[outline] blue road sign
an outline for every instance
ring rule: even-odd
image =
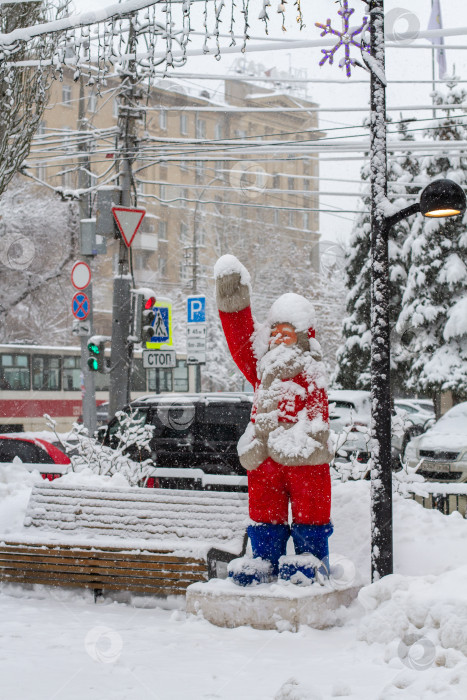
[[[187,298],[187,323],[206,323],[206,300],[205,296],[191,296]]]
[[[89,299],[86,294],[82,292],[79,292],[73,296],[72,303],[72,313],[78,320],[82,320],[86,319],[89,313],[90,309],[90,304]]]
[[[154,306],[155,318],[153,323],[154,333],[149,343],[169,343],[170,338],[169,308],[165,306]]]

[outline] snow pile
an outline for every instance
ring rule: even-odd
[[[245,266],[233,255],[228,254],[220,257],[215,264],[214,269],[214,277],[216,279],[235,273],[240,274],[240,283],[247,286],[251,291],[251,278],[249,273]]]
[[[71,472],[60,477],[60,486],[67,487],[83,487],[95,489],[104,489],[127,488],[131,485],[122,473],[117,473],[110,475],[103,475],[95,473],[91,468],[85,468],[78,472]]]
[[[29,472],[20,462],[15,462],[11,464],[0,464],[0,533],[6,533],[16,531],[21,529],[25,512],[30,495],[32,487],[35,483],[42,482],[40,474],[36,471]]]
[[[274,696],[274,700],[323,700],[323,697],[321,693],[310,685],[299,682],[296,678],[292,677],[285,682]]]
[[[272,305],[269,312],[267,321],[270,326],[280,323],[289,323],[293,325],[296,331],[308,331],[309,328],[315,328],[316,322],[316,315],[312,303],[302,296],[294,293],[286,293],[279,297]]]
[[[358,638],[369,643],[381,643],[386,645],[385,659],[399,658],[410,667],[422,670],[434,663],[438,666],[454,667],[458,662],[464,662],[467,655],[467,564],[459,568],[436,576],[406,577],[395,574],[361,590],[359,594],[359,600],[367,612],[359,627]],[[418,655],[410,653],[413,645],[418,645]]]

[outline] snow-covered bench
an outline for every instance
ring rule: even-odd
[[[109,590],[128,590],[156,595],[183,594],[190,583],[226,574],[227,562],[245,552],[248,519],[247,494],[142,488],[100,489],[61,486],[59,480],[34,486],[27,509],[22,533],[5,538],[0,533],[0,581],[86,587],[98,592]]]

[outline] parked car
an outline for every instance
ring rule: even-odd
[[[128,452],[129,456],[138,460],[150,457],[158,468],[201,468],[205,474],[228,475],[244,475],[245,471],[238,460],[237,443],[249,422],[253,398],[253,394],[225,393],[178,394],[174,393],[146,396],[133,401],[124,411],[131,412],[144,424],[150,424],[155,427],[148,454],[142,453],[133,447]],[[103,444],[112,447],[116,446],[115,435],[119,426],[118,418],[114,418],[108,425]]]
[[[18,457],[27,469],[34,470],[39,470],[43,478],[51,480],[58,478],[69,470],[71,463],[69,457],[62,452],[59,448],[47,441],[39,438],[29,437],[24,437],[17,435],[8,434],[6,435],[0,435],[0,463],[11,463]]]
[[[422,435],[414,438],[408,444],[405,450],[405,458],[409,466],[414,467],[420,464],[418,472],[428,480],[467,482],[467,401],[453,407],[448,411],[431,427]]]
[[[369,391],[355,390],[329,390],[330,416],[330,428],[341,436],[345,428],[350,428],[347,438],[340,451],[345,453],[336,458],[346,460],[353,454],[357,454],[357,460],[361,462],[367,462],[369,458],[369,434],[371,423],[371,395]],[[434,418],[434,410],[430,412],[425,404],[419,405],[418,400],[412,399],[398,399],[394,400],[392,447],[393,466],[397,467],[400,463],[400,456],[404,451],[409,441],[415,436],[424,432]],[[401,429],[396,431],[396,417],[400,418],[398,422]]]

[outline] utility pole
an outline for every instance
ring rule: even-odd
[[[87,319],[90,325],[90,336],[80,336],[81,354],[81,369],[83,377],[84,391],[82,399],[82,407],[83,423],[90,435],[94,434],[97,426],[95,392],[95,380],[94,373],[89,369],[87,361],[87,346],[89,338],[93,335],[93,309],[92,280],[86,289],[86,293],[89,299],[89,313]],[[78,177],[78,186],[80,190],[89,189],[89,176],[90,164],[88,151],[89,145],[87,139],[81,138],[78,147],[80,151]],[[83,76],[80,76],[79,85],[78,129],[81,133],[87,131],[85,93]],[[90,218],[91,211],[89,194],[81,194],[79,202],[80,220]],[[81,255],[85,262],[91,267],[92,255]]]
[[[133,345],[129,340],[131,315],[131,296],[132,280],[129,263],[129,250],[120,237],[118,255],[118,268],[114,281],[112,322],[111,363],[109,405],[109,419],[113,417],[117,411],[122,409],[130,400],[130,380]],[[118,162],[120,183],[122,195],[121,204],[125,207],[132,207],[132,189],[133,183],[132,166],[137,156],[138,146],[136,123],[138,116],[136,110],[140,97],[137,83],[135,54],[137,44],[134,24],[135,18],[131,16],[128,20],[129,28],[127,54],[133,57],[126,60],[122,69],[122,82],[119,112],[120,141]]]
[[[384,210],[387,194],[386,102],[384,73],[385,59],[384,36],[384,0],[370,0],[371,34],[371,55],[376,65],[371,67],[370,161],[371,205],[371,331],[372,335],[371,354],[372,441],[371,498],[371,525],[372,529],[371,550],[372,580],[376,580],[393,572],[391,420],[389,295],[389,264],[387,226]]]

